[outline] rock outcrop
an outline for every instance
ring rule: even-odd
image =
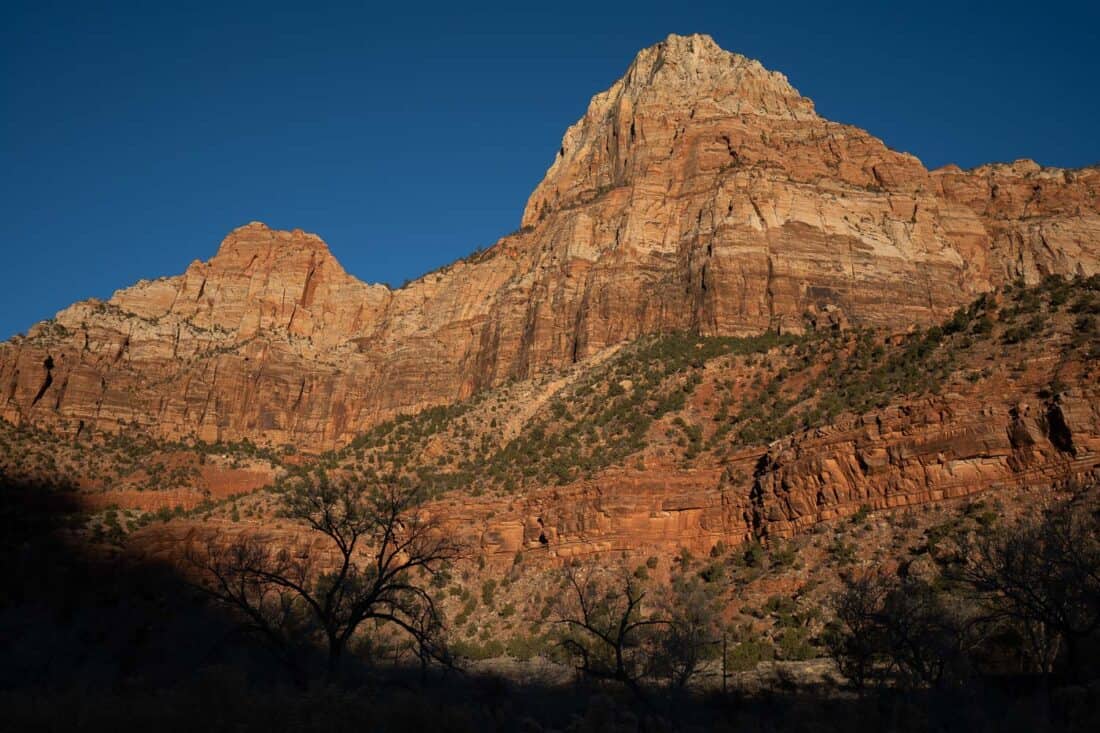
[[[1100,479],[1100,394],[1093,388],[1086,394],[1063,394],[1056,402],[1008,405],[999,398],[983,401],[978,395],[931,398],[887,408],[778,441],[761,454],[716,467],[684,470],[669,466],[642,471],[615,468],[590,481],[539,490],[510,499],[450,499],[433,507],[462,542],[500,564],[511,563],[516,551],[523,551],[531,562],[559,563],[572,557],[673,555],[683,549],[703,557],[717,545],[736,546],[754,537],[769,540],[790,537],[822,522],[853,514],[865,507],[874,511],[956,500],[993,490],[1013,488],[1047,489]],[[1076,443],[1058,437],[1065,415],[1071,416]]]
[[[567,130],[557,157],[525,208],[521,229],[489,249],[396,289],[362,283],[344,271],[317,236],[251,224],[231,232],[212,260],[193,263],[183,275],[136,284],[104,302],[80,302],[0,347],[0,418],[76,432],[89,425],[108,430],[140,429],[168,439],[239,440],[317,450],[338,446],[388,415],[457,400],[505,380],[557,369],[641,334],[678,330],[727,335],[802,329],[823,312],[834,322],[905,328],[941,318],[973,295],[1015,278],[1034,281],[1049,273],[1090,275],[1100,270],[1100,169],[1054,170],[1027,163],[928,172],[915,157],[893,151],[864,131],[822,119],[783,76],[719,47],[707,36],[672,37],[640,53],[621,80],[593,98],[584,117]]]
[[[764,536],[790,536],[819,522],[850,514],[865,506],[871,509],[888,509],[955,499],[992,489],[1014,487],[1058,487],[1076,479],[1100,478],[1100,413],[1096,409],[1098,394],[1092,389],[1087,396],[1068,394],[1049,404],[1021,402],[1011,407],[959,397],[932,398],[920,403],[894,407],[851,419],[815,433],[790,437],[771,447],[762,459],[751,493],[753,531]],[[1078,445],[1059,435],[1059,425],[1066,413],[1074,415]]]

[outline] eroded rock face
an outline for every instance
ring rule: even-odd
[[[778,442],[762,458],[752,491],[754,531],[765,536],[789,536],[821,521],[851,514],[864,505],[872,509],[896,508],[958,498],[996,488],[1058,485],[1099,472],[1096,449],[1100,446],[1100,413],[1094,408],[1100,395],[1091,389],[1087,397],[1066,395],[1050,406],[1029,400],[1010,407],[958,397],[934,398],[857,417],[810,434],[794,436]],[[1075,415],[1079,448],[1075,448],[1065,429],[1047,415],[1062,415],[1064,410]]]
[[[687,329],[706,334],[739,335],[774,329],[799,331],[809,322],[881,325],[899,329],[940,319],[973,295],[1020,276],[1032,282],[1049,273],[1094,275],[1100,268],[1100,169],[1046,170],[1030,162],[928,172],[915,157],[893,151],[864,131],[823,120],[783,76],[720,48],[706,36],[672,37],[640,53],[621,80],[593,99],[584,117],[567,131],[556,159],[525,208],[522,230],[482,253],[395,290],[360,282],[342,269],[319,238],[301,231],[277,232],[255,222],[232,232],[209,262],[195,262],[180,276],[140,283],[117,293],[106,303],[79,302],[19,339],[0,345],[0,417],[76,431],[84,424],[111,430],[139,428],[162,438],[240,439],[317,450],[338,446],[388,415],[461,399],[487,386],[580,361],[606,347],[647,333]]]
[[[1090,275],[1096,272],[1100,248],[1098,237],[1100,227],[1100,169],[1094,167],[1071,170],[1043,168],[1028,159],[1008,164],[987,165],[965,172],[955,167],[942,168],[931,173],[935,185],[946,199],[964,205],[979,216],[984,230],[981,244],[989,252],[990,278],[996,283],[1022,278],[1028,282],[1034,282],[1051,273],[1066,275]]]
[[[512,499],[446,499],[431,508],[463,544],[499,564],[510,564],[517,550],[525,553],[525,562],[561,563],[575,557],[671,555],[685,549],[701,557],[718,545],[735,546],[755,537],[772,540],[805,531],[818,523],[854,514],[862,507],[879,510],[950,501],[996,489],[1061,487],[1072,481],[1100,480],[1100,392],[1091,388],[1084,393],[1062,395],[1056,403],[1024,402],[1008,406],[999,394],[986,401],[978,395],[929,398],[887,408],[777,441],[763,453],[721,466],[686,470],[658,466],[644,472],[615,468],[592,480],[561,487],[540,489]],[[1072,416],[1077,444],[1062,442],[1057,421],[1048,418],[1049,409]]]

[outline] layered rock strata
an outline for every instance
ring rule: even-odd
[[[460,399],[508,379],[560,368],[642,334],[687,329],[710,335],[742,335],[772,329],[799,331],[811,323],[856,323],[901,329],[939,319],[976,294],[1018,277],[1032,282],[1049,273],[1090,275],[1100,270],[1100,169],[1050,170],[1029,162],[928,172],[915,157],[894,151],[864,131],[823,119],[783,76],[719,47],[707,36],[673,36],[639,54],[621,80],[593,98],[584,116],[566,132],[553,164],[529,200],[520,229],[484,252],[395,289],[366,284],[347,274],[317,236],[249,224],[229,234],[212,260],[193,263],[184,274],[121,289],[108,302],[80,302],[0,347],[0,418],[74,432],[90,426],[111,431],[139,429],[165,439],[241,440],[313,451],[336,447],[387,416]]]

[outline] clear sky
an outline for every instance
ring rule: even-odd
[[[830,119],[861,126],[933,167],[952,162],[965,166],[1030,156],[1043,164],[1076,167],[1100,162],[1100,2],[961,3],[689,2],[685,0],[474,4],[320,2],[60,3],[7,1],[0,17],[0,339],[18,332],[80,298],[105,296],[140,279],[181,273],[192,259],[209,259],[228,230],[253,220],[320,233],[349,272],[367,281],[398,284],[476,249],[517,228],[526,198],[551,162],[565,128],[583,113],[590,97],[619,78],[637,51],[673,33],[710,33],[719,44],[779,70]]]

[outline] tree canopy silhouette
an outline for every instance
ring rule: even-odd
[[[242,630],[257,635],[274,652],[300,687],[308,684],[310,673],[301,653],[303,642],[320,642],[326,652],[325,681],[338,682],[349,642],[368,619],[413,639],[423,664],[430,660],[447,661],[442,616],[427,588],[432,576],[459,553],[457,547],[419,508],[421,493],[391,484],[373,486],[321,477],[301,482],[285,494],[285,515],[304,524],[310,531],[290,542],[270,543],[257,534],[245,533],[224,541],[217,537],[203,543],[194,534],[189,540],[185,556],[197,575],[196,585],[206,596],[234,612]]]

